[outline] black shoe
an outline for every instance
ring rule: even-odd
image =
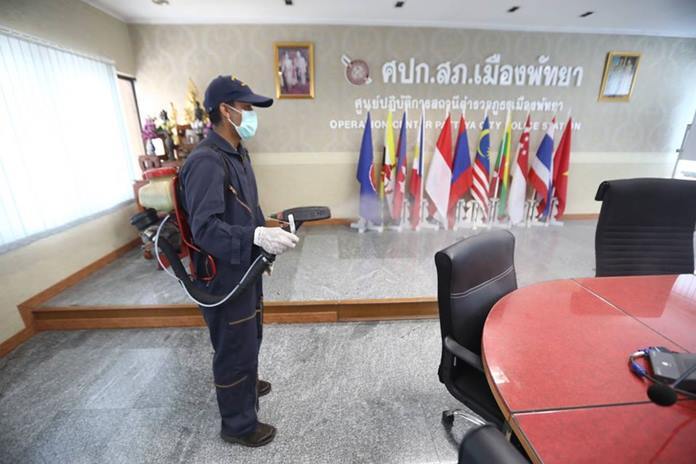
[[[259,422],[258,421],[255,431],[242,437],[228,436],[221,432],[220,435],[223,440],[230,443],[238,444],[249,447],[260,447],[268,444],[273,441],[276,433],[276,428],[271,425]]]
[[[263,380],[258,379],[257,382],[256,389],[257,387],[257,393],[258,397],[261,397],[266,395],[270,393],[272,388],[271,383]]]

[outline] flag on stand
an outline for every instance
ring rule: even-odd
[[[457,139],[456,141],[449,200],[448,218],[449,228],[453,227],[454,223],[457,203],[471,187],[473,182],[473,174],[466,130],[466,123],[463,113],[460,119]]]
[[[388,213],[391,214],[391,207],[393,202],[394,184],[393,172],[395,167],[396,162],[394,145],[393,128],[393,121],[392,112],[389,111],[385,129],[384,146],[383,153],[380,188],[380,199],[387,204]]]
[[[414,155],[409,186],[409,191],[411,195],[410,223],[413,229],[416,229],[420,223],[421,215],[421,207],[423,196],[423,182],[422,182],[424,166],[423,154],[424,142],[424,111],[421,114],[417,139],[414,149]]]
[[[528,175],[528,163],[529,141],[531,126],[531,119],[528,113],[526,120],[525,126],[518,143],[516,161],[513,172],[509,195],[508,206],[508,214],[513,225],[522,222],[524,218],[524,204],[526,200],[526,195]]]
[[[396,180],[392,211],[392,220],[399,223],[401,222],[401,218],[405,193],[405,188],[407,169],[407,158],[406,154],[407,150],[406,112],[403,112],[402,121],[397,147],[397,162],[395,178]]]
[[[558,207],[556,217],[557,220],[563,215],[566,205],[568,181],[568,177],[570,153],[572,126],[572,118],[569,117],[554,156],[554,170],[553,183],[555,192],[554,195],[558,200]]]
[[[473,176],[472,195],[483,211],[484,220],[488,220],[489,196],[489,186],[490,164],[489,156],[490,140],[490,128],[488,116],[486,116],[484,120],[482,129],[479,137],[479,141],[476,154],[473,172]]]
[[[529,177],[530,183],[541,199],[537,209],[538,214],[545,216],[548,214],[547,209],[553,187],[553,153],[554,143],[553,139],[556,121],[554,116],[540,144],[533,160]]]
[[[371,131],[371,120],[369,112],[368,113],[363,135],[361,145],[356,177],[360,185],[360,207],[359,209],[361,217],[374,223],[381,223],[380,205],[377,192],[375,185],[373,149]]]
[[[510,111],[508,110],[506,118],[506,122],[503,137],[500,143],[494,176],[493,193],[494,198],[498,198],[497,214],[499,218],[505,215],[506,211],[509,181],[510,165],[511,126]]]
[[[433,206],[439,215],[439,219],[446,227],[447,223],[447,213],[449,200],[451,179],[452,175],[452,149],[451,126],[450,115],[448,114],[436,144],[435,151],[429,167],[429,172],[426,181],[425,189],[431,201]]]

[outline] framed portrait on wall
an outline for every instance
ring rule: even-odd
[[[314,50],[313,43],[309,42],[279,42],[274,44],[275,61],[275,72],[276,94],[276,98],[314,98]]]
[[[606,60],[599,98],[600,101],[627,101],[629,100],[633,90],[641,54],[633,52],[608,52]]]

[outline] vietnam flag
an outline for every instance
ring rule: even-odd
[[[453,163],[453,168],[449,199],[448,222],[449,228],[452,228],[454,224],[456,208],[457,203],[471,187],[473,183],[473,170],[470,155],[466,127],[466,123],[463,113],[460,119]]]
[[[452,172],[452,149],[451,126],[450,114],[448,114],[436,144],[435,151],[429,167],[429,172],[426,181],[425,189],[434,207],[440,216],[440,219],[446,227]]]
[[[556,219],[559,219],[564,213],[566,205],[568,181],[568,177],[570,154],[572,127],[572,118],[569,117],[568,121],[565,127],[554,157],[554,183],[555,195],[558,201],[558,205]]]
[[[407,159],[406,152],[407,148],[406,125],[406,112],[403,112],[402,121],[397,147],[397,156],[398,156],[396,168],[396,184],[394,193],[393,204],[391,215],[393,221],[400,223],[405,193],[405,188],[407,168]]]
[[[413,229],[416,229],[420,223],[421,215],[421,209],[423,194],[423,184],[422,180],[424,168],[423,152],[424,144],[424,111],[421,114],[418,134],[416,144],[414,148],[414,155],[409,186],[409,191],[411,195],[410,223]]]

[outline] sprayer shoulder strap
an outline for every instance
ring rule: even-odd
[[[241,204],[249,213],[253,215],[250,207],[246,201],[244,197],[243,193],[236,189],[232,183],[231,178],[231,174],[229,165],[225,157],[229,156],[217,147],[213,146],[213,148],[220,157],[225,172],[224,183],[224,188],[226,192],[230,192],[235,198],[235,200]],[[235,168],[235,174],[238,180],[238,185],[242,186],[241,185],[241,181],[239,179],[239,175]]]

